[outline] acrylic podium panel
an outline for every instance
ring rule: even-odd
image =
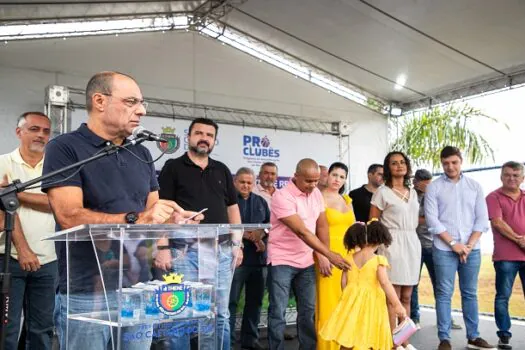
[[[48,239],[57,241],[57,249],[64,249],[67,262],[66,274],[67,278],[67,297],[62,299],[61,308],[67,316],[64,321],[67,326],[62,342],[69,349],[146,349],[155,348],[183,350],[193,348],[214,350],[221,349],[221,340],[224,333],[224,323],[217,315],[220,308],[227,313],[228,299],[237,251],[232,244],[232,236],[240,238],[244,231],[262,230],[270,225],[204,225],[85,225],[59,232]],[[158,252],[156,241],[162,238],[170,239],[171,267],[167,272],[154,268],[154,258]],[[221,295],[226,302],[216,302]]]

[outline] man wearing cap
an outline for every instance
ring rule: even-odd
[[[433,239],[432,235],[429,231],[425,221],[424,206],[424,197],[427,186],[432,180],[432,175],[427,169],[418,169],[414,175],[413,184],[418,196],[418,200],[420,204],[419,215],[419,221],[416,230],[422,246],[421,270],[425,264],[432,284],[433,292],[435,287],[435,274],[432,256],[432,249]],[[420,327],[420,317],[418,297],[418,286],[414,286],[411,301],[411,318],[419,329]],[[461,325],[452,320],[452,329],[462,329]]]

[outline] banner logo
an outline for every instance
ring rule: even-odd
[[[159,311],[166,315],[171,316],[179,314],[187,307],[190,296],[190,291],[189,287],[181,283],[184,275],[171,273],[163,276],[164,279],[167,284],[161,285],[156,292],[156,304],[159,309]]]
[[[162,132],[160,136],[169,142],[157,142],[157,146],[160,151],[169,154],[173,154],[179,149],[180,145],[180,137],[175,134],[175,128],[167,127],[163,127]]]
[[[246,157],[254,157],[271,160],[278,159],[280,156],[280,150],[271,147],[271,143],[269,138],[266,135],[263,137],[248,135],[243,135],[243,155]]]

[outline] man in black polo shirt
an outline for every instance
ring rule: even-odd
[[[218,125],[210,119],[198,118],[191,122],[188,133],[188,151],[180,157],[166,162],[159,176],[160,192],[160,198],[167,199],[175,201],[188,210],[199,211],[208,207],[203,223],[220,223],[241,224],[241,219],[236,194],[230,170],[224,164],[209,157],[215,144],[218,130]],[[242,238],[242,232],[232,237],[234,246],[232,250],[228,237],[221,237],[219,242],[220,258],[218,269],[219,273],[219,281],[211,281],[216,284],[217,340],[217,348],[230,349],[230,331],[228,306],[230,285],[233,273],[232,264],[232,256],[236,257],[236,265],[240,264],[242,260],[242,251],[240,247]],[[157,267],[164,270],[173,270],[184,274],[186,280],[197,280],[199,276],[196,268],[202,261],[202,257],[198,257],[197,243],[188,242],[187,246],[173,246],[169,249],[161,249],[154,260]],[[185,335],[171,338],[171,349],[177,350],[189,348],[189,337]],[[165,240],[158,241],[157,246],[168,246],[169,242]]]
[[[369,166],[367,173],[368,177],[368,183],[360,187],[349,192],[349,195],[352,199],[352,203],[355,215],[357,221],[366,222],[369,220],[370,204],[372,196],[375,192],[383,183],[383,166],[380,164],[373,164]]]
[[[185,212],[173,201],[159,200],[156,176],[149,151],[140,144],[130,148],[86,165],[77,172],[71,171],[67,174],[49,179],[42,184],[42,189],[46,192],[57,222],[57,230],[66,229],[83,224],[101,224],[136,223],[159,224],[190,216],[191,212]],[[113,72],[101,72],[91,77],[86,89],[86,106],[89,116],[87,124],[83,124],[75,131],[57,137],[50,141],[46,149],[43,173],[46,174],[87,158],[102,150],[109,144],[123,144],[145,114],[145,106],[140,89],[134,79],[124,74]],[[97,258],[104,268],[103,259],[117,260],[119,252],[103,242],[94,247],[91,242],[79,242],[69,243],[69,281],[67,277],[65,243],[57,244],[57,254],[59,266],[59,297],[60,313],[57,326],[62,349],[65,349],[67,328],[68,349],[107,349],[111,332],[111,327],[67,319],[67,305],[71,314],[106,310],[105,295],[110,303],[115,301],[112,293],[116,288],[117,278],[100,280]],[[149,349],[151,338],[124,345],[126,349]],[[105,282],[105,294],[101,289],[101,282]],[[66,299],[66,293],[69,285],[69,304]]]

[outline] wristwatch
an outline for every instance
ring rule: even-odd
[[[135,224],[138,219],[138,214],[135,212],[130,212],[125,215],[125,222],[129,224]]]
[[[457,241],[453,239],[454,240],[449,241],[448,243],[450,247],[453,247],[456,243],[457,245]]]

